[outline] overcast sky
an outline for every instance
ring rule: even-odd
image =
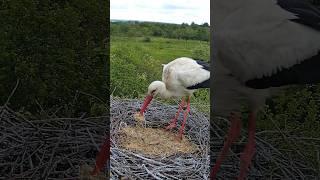
[[[197,24],[202,24],[206,22],[210,24],[210,0],[111,0],[110,5],[111,9],[110,14],[110,19],[123,20],[129,20],[150,21],[161,22],[174,23],[178,24],[195,22]]]

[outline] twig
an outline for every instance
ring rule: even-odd
[[[21,79],[17,79],[17,80],[16,84],[14,88],[11,92],[9,96],[4,104],[4,106],[5,108],[8,104],[10,100],[14,94],[16,90],[18,87],[20,80]]]
[[[98,151],[99,151],[99,147],[94,140],[91,133],[87,127],[86,129],[89,135],[92,142]]]
[[[104,104],[105,104],[105,102],[99,98],[93,95],[82,91],[77,91],[81,94],[83,94],[91,97],[99,101]]]

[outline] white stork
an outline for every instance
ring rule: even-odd
[[[210,80],[210,75],[209,66],[206,62],[185,57],[180,58],[176,59],[167,64],[163,64],[163,68],[162,81],[154,81],[149,85],[147,95],[143,104],[140,111],[140,115],[143,115],[148,105],[155,96],[158,95],[163,98],[182,97],[180,105],[175,117],[171,120],[170,124],[165,128],[168,130],[176,127],[176,123],[180,113],[185,104],[184,96],[188,96],[187,104],[187,108],[184,114],[183,122],[178,135],[180,141],[184,132],[185,125],[188,114],[190,110],[190,97],[194,91],[200,88],[209,88]]]
[[[319,52],[320,48],[320,11],[308,3],[304,0],[215,0],[213,3],[212,14],[214,53],[213,66],[214,70],[213,75],[213,85],[212,89],[213,99],[213,115],[228,116],[231,111],[231,125],[223,148],[211,172],[211,178],[214,179],[227,152],[232,143],[237,139],[240,134],[241,125],[240,114],[240,108],[244,101],[247,103],[251,112],[249,117],[248,138],[247,144],[240,158],[240,170],[239,179],[244,179],[246,175],[255,152],[255,142],[256,116],[259,109],[264,106],[265,99],[282,88],[290,85],[297,84],[320,83],[320,56]]]

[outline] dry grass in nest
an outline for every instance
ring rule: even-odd
[[[155,156],[170,156],[179,153],[191,154],[197,151],[197,146],[191,142],[188,138],[184,137],[180,143],[176,138],[177,134],[160,128],[147,128],[136,126],[138,127],[126,127],[120,130],[122,135],[120,146],[128,150],[139,152],[143,154]]]
[[[181,126],[183,117],[183,113],[181,113],[177,123],[177,127],[168,132],[164,131],[164,128],[175,115],[177,110],[177,106],[172,106],[153,101],[149,106],[145,113],[145,117],[135,113],[141,106],[143,102],[138,100],[126,100],[111,97],[111,109],[110,113],[111,127],[110,131],[111,139],[111,175],[110,179],[115,180],[123,178],[134,179],[208,179],[209,173],[209,123],[208,119],[205,115],[198,112],[192,108],[186,123],[185,135],[181,142],[176,141],[177,131]]]

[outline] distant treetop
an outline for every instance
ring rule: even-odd
[[[137,37],[148,36],[155,36],[159,37],[179,39],[194,40],[209,41],[209,23],[204,23],[201,25],[196,24],[193,22],[189,25],[186,23],[178,24],[174,24],[154,22],[129,21],[123,21],[111,20],[111,36],[133,36]]]

